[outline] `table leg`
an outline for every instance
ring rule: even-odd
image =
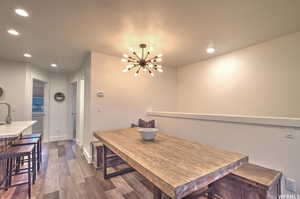
[[[103,173],[104,179],[108,179],[113,177],[125,174],[136,170],[132,169],[134,168],[128,168],[124,169],[111,173],[108,174],[107,171],[108,164],[107,159],[108,161],[107,152],[108,149],[104,144],[103,149]]]
[[[277,191],[278,189],[277,194],[277,199],[280,199],[282,193],[281,188],[281,178],[280,178],[278,183],[277,186]]]
[[[97,168],[100,168],[101,166],[102,158],[102,154],[101,153],[102,149],[96,148],[97,159],[96,162]]]
[[[155,186],[152,187],[154,187],[153,194],[154,197],[152,198],[157,199],[161,199],[162,197],[162,193],[160,189]]]
[[[106,160],[107,154],[107,149],[105,145],[103,147],[103,151],[102,155],[103,159],[102,157],[103,163],[103,175],[105,179],[109,178],[107,176],[107,158]]]
[[[207,194],[208,197],[206,198],[211,199],[215,198],[214,197],[213,183],[209,185],[208,186],[208,196]]]

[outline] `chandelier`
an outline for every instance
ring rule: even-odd
[[[163,72],[162,66],[158,64],[163,61],[162,60],[162,54],[157,55],[153,57],[150,57],[152,49],[151,47],[148,49],[146,44],[140,44],[139,47],[139,52],[134,51],[132,47],[128,50],[133,54],[131,55],[124,54],[122,59],[120,60],[129,64],[123,70],[123,72],[135,71],[135,72],[134,76],[138,76],[141,72],[146,72],[150,74],[152,76],[154,76],[154,71]]]

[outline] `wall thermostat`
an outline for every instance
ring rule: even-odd
[[[97,93],[97,97],[104,97],[104,92],[102,91],[98,91]]]

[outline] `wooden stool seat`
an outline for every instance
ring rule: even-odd
[[[32,152],[32,151],[34,147],[33,145],[24,145],[26,146],[11,147],[6,150],[8,151],[6,151],[0,155],[0,160],[8,159],[9,158],[13,158],[18,156],[25,155]]]
[[[37,144],[39,142],[39,138],[32,138],[28,139],[23,139],[19,140],[15,143],[12,145],[24,145],[33,144]]]
[[[33,151],[34,147],[34,145],[23,145],[25,146],[19,146],[7,148],[9,149],[4,153],[6,154],[10,157],[14,157],[19,156],[25,154],[31,153]]]
[[[21,139],[26,139],[37,138],[41,138],[42,136],[43,135],[39,133],[36,133],[32,134],[22,135]]]

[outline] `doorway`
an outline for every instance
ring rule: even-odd
[[[71,83],[71,121],[72,137],[75,141],[77,137],[77,81],[73,83]]]
[[[69,92],[70,92],[69,96],[70,96],[69,101],[70,107],[69,115],[70,129],[71,133],[70,131],[71,136],[76,143],[80,146],[84,145],[83,144],[84,121],[84,80],[77,80],[70,82]]]
[[[32,129],[32,133],[39,133],[43,134],[44,130],[44,126],[45,106],[45,82],[40,81],[35,79],[33,79],[32,96],[32,120],[34,120],[37,122],[33,125]]]

